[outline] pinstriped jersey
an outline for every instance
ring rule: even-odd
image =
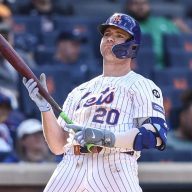
[[[161,91],[153,82],[134,72],[130,71],[127,75],[119,77],[109,77],[99,76],[75,88],[68,96],[63,106],[63,110],[73,122],[81,125],[85,127],[89,127],[107,129],[113,132],[126,132],[129,130],[140,126],[141,119],[144,119],[148,117],[159,117],[164,118],[164,112],[162,95]],[[124,152],[131,149],[107,148],[104,147],[100,153],[86,153],[78,155],[74,154],[72,145],[76,144],[73,139],[73,134],[70,134],[70,138],[68,140],[69,144],[65,146],[65,154],[63,159],[57,167],[47,185],[44,191],[47,192],[63,191],[70,192],[80,192],[84,191],[91,192],[141,192],[142,190],[139,185],[137,166],[137,158],[140,152],[134,152],[134,155],[130,155]],[[66,127],[63,119],[59,116],[58,121],[62,128],[68,131]]]
[[[139,118],[156,117],[160,117],[165,119],[164,115],[163,100],[161,91],[159,87],[155,85],[152,81],[132,71],[124,76],[118,77],[109,77],[99,76],[79,86],[72,91],[68,96],[63,106],[63,110],[68,116],[72,121],[85,127],[99,128],[103,129],[107,129],[113,132],[124,132],[130,129],[134,128],[139,127],[138,120]],[[69,130],[65,127],[65,123],[60,116],[58,119],[59,124],[67,131]]]

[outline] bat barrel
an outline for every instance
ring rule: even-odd
[[[60,107],[50,95],[42,86],[41,84],[35,75],[28,66],[23,60],[12,47],[0,33],[0,51],[3,57],[7,59],[9,62],[20,74],[28,79],[34,79],[37,83],[38,89],[39,87],[39,92],[47,101],[53,108],[56,111],[60,113],[62,112],[62,109]]]

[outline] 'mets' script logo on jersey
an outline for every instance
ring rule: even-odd
[[[91,92],[87,92],[81,99],[77,108],[76,109],[77,111],[80,107],[80,105],[84,107],[89,107],[93,105],[100,105],[104,103],[108,104],[112,102],[114,99],[114,89],[116,88],[111,88],[107,87],[105,90],[96,95],[95,95]]]

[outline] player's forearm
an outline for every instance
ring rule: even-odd
[[[117,147],[121,148],[128,149],[132,150],[133,148],[133,146],[134,140],[139,131],[138,129],[133,129],[127,132],[119,133],[117,133],[115,135],[115,142],[114,146]]]
[[[133,144],[134,145],[135,138],[138,133],[139,133],[139,129],[135,128],[127,132],[120,133],[116,133],[115,136],[115,142],[114,146],[117,147],[129,149],[133,149],[134,148]],[[150,124],[145,124],[144,127],[148,130],[153,131],[151,132],[155,132],[155,131],[154,127]],[[161,144],[162,142],[160,138],[158,136],[156,139],[156,146],[162,145]]]
[[[57,155],[62,154],[64,151],[64,145],[66,144],[68,136],[68,133],[62,129],[59,125],[55,116],[52,110],[51,111],[45,112],[42,113],[42,120],[44,136],[49,147],[52,152]]]

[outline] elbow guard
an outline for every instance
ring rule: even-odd
[[[133,149],[137,151],[141,151],[142,149],[146,149],[155,148],[157,143],[156,138],[157,137],[156,133],[155,133],[151,131],[146,129],[145,127],[141,127],[140,129],[139,127],[139,132],[136,136],[133,144]]]
[[[156,146],[157,149],[160,150],[164,150],[166,146],[167,136],[167,134],[168,128],[165,120],[161,118],[157,117],[152,117],[148,118],[147,120],[145,120],[143,124],[149,123],[149,124],[153,125],[154,129],[155,127],[156,133],[155,133],[157,138],[158,136],[161,139],[162,143],[160,146]]]
[[[157,148],[159,150],[164,150],[166,146],[167,137],[167,133],[168,129],[167,125],[164,119],[157,117],[151,117],[144,121],[143,125],[146,124],[150,124],[155,128],[156,132],[153,132],[149,130],[144,127],[139,128],[139,130],[140,132],[136,135],[133,146],[133,149],[137,151],[141,151],[143,149]],[[158,137],[161,139],[162,143],[160,146],[156,146],[157,144],[157,142],[156,138]]]

